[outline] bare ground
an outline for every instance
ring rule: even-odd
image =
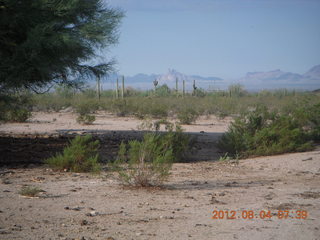
[[[256,158],[224,163],[215,161],[209,154],[206,161],[174,164],[170,180],[161,188],[129,188],[121,185],[114,174],[106,172],[98,176],[60,172],[54,172],[44,166],[30,166],[26,168],[1,167],[0,175],[0,239],[174,239],[320,239],[320,149],[311,152],[288,154],[277,156]],[[198,120],[197,125],[189,126],[189,131],[210,133],[223,132],[227,127],[228,122],[214,118]],[[61,118],[54,121],[44,120],[53,116],[49,114],[45,115],[43,119],[35,117],[29,124],[31,134],[36,128],[39,133],[41,128],[47,133],[56,131],[52,124],[61,123],[61,129],[67,129]],[[110,116],[104,120],[98,118],[98,122],[108,130],[107,126],[113,126],[113,130],[117,130],[117,124],[127,130],[125,123],[133,127],[132,120],[116,119],[113,124],[107,125],[114,119]],[[38,187],[44,190],[35,198],[22,197],[18,192],[25,185]],[[13,132],[17,134],[28,130],[19,124],[0,125],[0,130],[4,133]],[[235,219],[212,219],[213,211],[226,211],[230,214],[235,213]],[[278,219],[278,210],[289,210],[288,218]],[[254,219],[245,219],[245,211],[254,211]],[[259,215],[261,211],[270,211],[271,216],[263,219]],[[309,214],[306,219],[298,219],[301,212]],[[74,124],[70,116],[72,129],[84,128]],[[99,129],[97,125],[88,127]],[[68,113],[62,117],[72,115]],[[35,121],[49,121],[39,123]]]

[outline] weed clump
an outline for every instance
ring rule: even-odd
[[[43,190],[37,187],[29,186],[25,186],[27,187],[23,187],[19,192],[20,195],[30,197],[34,197],[39,196],[37,195],[41,192],[43,192]]]
[[[90,125],[93,124],[93,123],[95,120],[96,119],[94,115],[86,114],[82,115],[79,115],[76,120],[78,123],[86,125]]]
[[[177,116],[180,122],[180,124],[185,124],[189,125],[195,122],[198,117],[199,117],[199,113],[195,110],[191,108],[186,108],[179,112]]]
[[[261,106],[250,112],[247,112],[234,120],[227,133],[223,135],[218,144],[219,147],[230,155],[242,157],[269,155],[280,154],[289,152],[306,151],[312,149],[312,139],[311,135],[312,131],[306,131],[305,126],[300,120],[295,117],[295,114],[287,115],[276,113],[278,112],[270,111],[265,107]]]
[[[125,183],[130,185],[146,187],[146,186],[159,185],[165,181],[169,175],[169,172],[172,166],[172,163],[180,159],[180,158],[186,150],[189,141],[187,137],[182,136],[182,131],[180,127],[176,127],[175,131],[169,127],[168,133],[150,132],[145,134],[142,141],[133,140],[127,144],[123,143],[121,144],[117,159],[113,164],[113,166],[119,174],[121,180]]]
[[[95,116],[91,114],[94,112],[98,109],[99,105],[95,102],[91,101],[92,102],[88,101],[89,102],[83,102],[77,105],[76,110],[77,114],[78,112],[77,122],[81,124],[85,124],[88,125],[92,124],[95,120]]]
[[[100,172],[101,168],[98,162],[98,156],[99,140],[93,141],[91,135],[84,136],[76,136],[72,141],[71,139],[70,145],[65,148],[62,154],[59,154],[46,160],[46,163],[58,170],[62,170],[76,172],[91,172],[96,173]]]

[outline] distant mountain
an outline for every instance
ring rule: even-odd
[[[182,82],[184,80],[186,84],[186,89],[188,90],[192,89],[193,81],[196,80],[196,86],[207,90],[210,89],[226,89],[231,84],[241,83],[247,90],[273,89],[280,88],[313,90],[320,88],[320,64],[311,68],[310,70],[303,74],[281,71],[280,69],[264,72],[248,72],[244,77],[236,79],[222,79],[218,77],[205,77],[197,75],[187,75],[170,68],[165,74],[146,74],[140,73],[133,76],[126,76],[124,85],[142,89],[153,89],[153,80],[158,80],[159,85],[166,84],[173,89],[175,86],[176,79],[178,79],[179,88],[181,88]],[[104,89],[110,88],[114,89],[115,87],[116,79],[122,77],[116,74],[113,74],[105,78],[103,85]],[[120,80],[119,84],[121,84]]]
[[[317,65],[313,67],[303,75],[305,77],[313,80],[317,80],[320,81],[320,65]]]
[[[176,79],[178,79],[178,83],[181,87],[183,79],[186,84],[186,89],[192,89],[193,80],[195,80],[197,86],[203,88],[207,88],[216,84],[223,81],[223,79],[216,77],[204,77],[196,75],[186,75],[173,69],[168,69],[167,73],[163,74],[151,74],[149,75],[141,73],[137,74],[133,76],[125,76],[125,85],[130,86],[137,88],[145,89],[149,89],[153,88],[153,81],[156,80],[159,82],[159,86],[163,84],[167,84],[171,88],[175,87]],[[110,87],[110,84],[114,85],[116,79],[121,77],[115,74],[107,77],[105,83],[105,87]]]
[[[276,82],[280,81],[284,81],[293,82],[300,81],[302,77],[302,75],[288,72],[284,72],[278,69],[276,70],[275,70],[267,72],[250,72],[246,74],[245,79],[251,81],[268,81],[268,82],[272,81],[276,81]]]
[[[245,77],[239,79],[239,82],[249,89],[261,89],[265,88],[270,89],[281,88],[311,89],[320,88],[320,65],[318,65],[313,67],[308,71],[304,74],[300,74],[288,72],[284,72],[278,69],[276,70],[265,72],[251,72],[247,73]]]

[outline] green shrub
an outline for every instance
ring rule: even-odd
[[[84,136],[76,136],[72,141],[71,139],[70,145],[65,148],[62,154],[59,154],[54,157],[47,159],[46,163],[55,168],[59,170],[63,170],[75,172],[93,172],[95,173],[100,172],[100,165],[98,162],[98,156],[99,140],[93,141],[91,135]]]
[[[80,115],[84,115],[88,114],[93,113],[98,110],[99,106],[99,103],[97,101],[93,100],[89,100],[83,99],[85,100],[80,100],[80,104],[79,102],[76,106],[76,112]]]
[[[0,121],[9,122],[24,122],[31,117],[31,101],[30,97],[25,95],[19,96],[13,96],[3,95],[1,96],[0,97]]]
[[[206,94],[205,90],[201,89],[202,88],[198,88],[193,91],[193,95],[197,97],[205,97],[206,95]]]
[[[95,116],[90,114],[93,113],[99,108],[99,104],[95,101],[93,100],[89,101],[91,100],[86,101],[82,100],[76,107],[76,111],[78,114],[76,121],[81,124],[85,124],[87,125],[92,124],[95,120]]]
[[[168,116],[168,107],[166,105],[162,104],[154,104],[150,106],[150,109],[148,109],[149,114],[153,117],[156,118],[164,118]]]
[[[93,123],[95,120],[96,119],[94,115],[85,114],[83,115],[79,115],[76,120],[77,120],[78,123],[88,125],[94,124]]]
[[[180,158],[186,150],[189,140],[188,138],[182,135],[182,130],[178,127],[175,132],[170,128],[168,132],[163,134],[156,132],[152,132],[145,134],[142,141],[136,141],[138,140],[130,141],[127,146],[124,142],[121,144],[117,159],[113,165],[118,172],[121,180],[126,183],[131,185],[140,186],[160,185],[168,176],[173,162],[179,160]]]
[[[17,108],[9,110],[6,114],[5,119],[6,117],[6,121],[13,122],[25,122],[31,117],[31,113],[28,109],[21,107],[22,108]]]
[[[274,112],[268,111],[266,107],[257,107],[253,112],[248,112],[237,118],[234,121],[229,128],[228,132],[223,135],[218,144],[221,149],[233,156],[238,155],[241,157],[255,156],[279,154],[289,152],[304,151],[312,149],[312,144],[309,134],[304,130],[304,126],[300,124],[298,120],[291,115],[285,115]]]
[[[293,113],[293,115],[298,122],[303,126],[305,131],[309,132],[311,139],[319,143],[320,139],[320,103],[312,105],[305,107],[300,107],[295,109]]]
[[[169,97],[171,95],[171,91],[167,84],[164,84],[156,88],[155,95],[161,97]]]
[[[162,136],[160,138],[170,146],[172,147],[173,151],[174,158],[174,162],[178,162],[182,161],[185,156],[185,152],[186,153],[191,141],[189,136],[183,133],[183,130],[179,124],[174,124],[170,122],[165,119],[160,119],[162,120],[154,121],[154,122],[147,120],[141,123],[141,125],[137,127],[141,130],[154,131]],[[161,125],[164,125],[165,132],[159,132]]]
[[[186,108],[179,112],[177,116],[180,122],[180,124],[189,124],[187,125],[194,123],[199,116],[199,113],[195,110],[191,108]]]
[[[130,113],[130,109],[128,105],[126,100],[124,99],[116,99],[118,100],[114,100],[111,104],[111,108],[110,110],[115,113],[119,117],[123,117],[129,114]]]

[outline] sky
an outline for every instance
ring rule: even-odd
[[[268,71],[278,69],[302,74],[307,71],[313,66],[320,64],[320,0],[104,0],[108,5],[125,11],[125,16],[119,29],[120,33],[119,43],[106,52],[107,56],[115,57],[118,63],[116,67],[121,75],[131,76],[138,73],[153,74],[166,73],[169,67],[188,75],[214,76],[224,78],[236,78],[243,77],[247,72],[262,71]]]

